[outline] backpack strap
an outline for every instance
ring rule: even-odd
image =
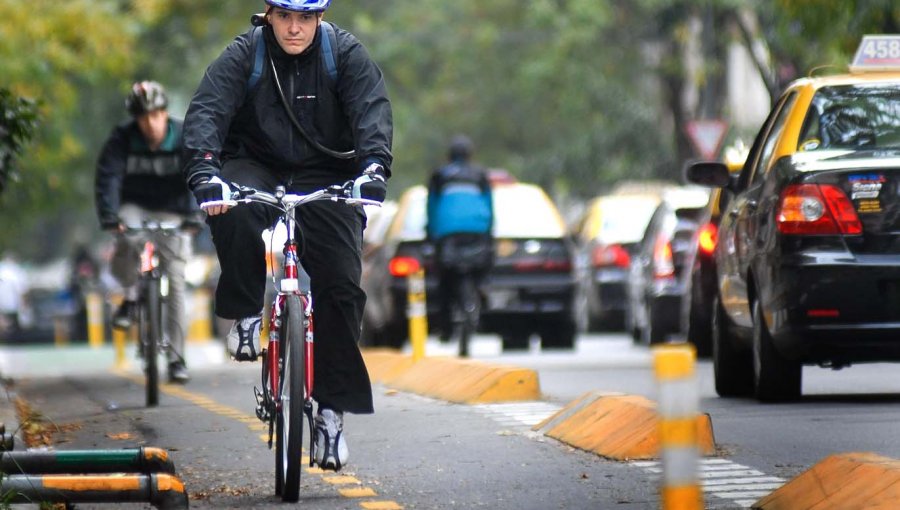
[[[321,41],[320,45],[325,66],[326,71],[333,84],[337,82],[338,75],[337,66],[337,40],[335,30],[332,24],[324,20],[320,25]],[[266,55],[266,48],[265,37],[262,36],[262,26],[256,26],[251,35],[251,47],[254,54],[252,67],[247,83],[247,95],[251,92],[258,82],[262,74]]]
[[[262,26],[256,26],[251,35],[251,48],[255,45],[255,49],[252,69],[247,84],[247,90],[248,94],[255,86],[261,76],[265,59],[266,50],[265,43],[265,39],[262,35]]]
[[[320,26],[320,31],[322,36],[320,45],[322,50],[322,54],[326,69],[328,75],[335,84],[337,81],[337,45],[336,34],[333,25],[329,22],[323,20]]]

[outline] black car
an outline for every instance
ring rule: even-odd
[[[759,132],[740,175],[732,179],[724,163],[697,163],[688,168],[688,177],[693,182],[721,187],[734,195],[721,219],[715,253],[717,276],[716,312],[713,318],[713,355],[716,391],[723,396],[754,395],[762,401],[790,400],[801,396],[803,364],[839,368],[861,362],[900,361],[900,73],[877,72],[802,79],[791,84],[781,96]]]
[[[668,340],[669,336],[680,331],[680,317],[681,301],[685,291],[685,280],[689,274],[686,258],[691,249],[693,236],[700,224],[700,218],[709,199],[709,190],[698,187],[685,187],[670,190],[664,193],[652,216],[631,260],[629,278],[626,326],[636,341],[649,345],[662,343]]]
[[[709,201],[701,218],[700,226],[696,231],[686,258],[686,266],[691,274],[685,278],[685,293],[681,303],[681,332],[685,339],[694,345],[698,357],[707,358],[712,355],[712,323],[714,298],[717,287],[716,266],[714,252],[718,237],[718,228],[722,212],[726,207],[731,194],[717,188],[710,195]],[[737,150],[733,158],[726,158],[725,162],[732,174],[739,172],[746,157],[746,151]]]
[[[578,328],[575,306],[577,289],[573,257],[574,247],[555,206],[540,188],[531,184],[502,182],[493,184],[495,252],[495,265],[481,286],[482,305],[479,332],[500,334],[505,349],[528,348],[530,336],[535,332],[540,336],[543,347],[572,348]],[[372,252],[364,268],[363,287],[369,297],[363,325],[363,343],[400,348],[408,338],[407,301],[407,277],[422,267],[425,272],[428,325],[436,324],[439,307],[433,247],[425,238],[427,189],[416,185],[404,192],[383,241]]]

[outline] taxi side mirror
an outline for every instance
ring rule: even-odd
[[[685,176],[688,181],[702,186],[720,188],[727,188],[731,181],[730,173],[728,168],[724,163],[718,162],[697,162],[689,165],[686,169]]]

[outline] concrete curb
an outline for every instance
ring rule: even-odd
[[[660,419],[656,409],[656,403],[644,397],[614,393],[590,392],[583,395],[543,422],[535,425],[533,429],[575,447],[609,458],[619,460],[652,459],[659,457],[660,449],[659,427]],[[714,455],[715,444],[710,417],[704,414],[697,417],[697,432],[699,452],[704,455]]]
[[[850,452],[829,456],[798,476],[752,505],[752,509],[769,510],[840,509],[890,509],[897,508],[900,497],[900,460],[890,458],[867,452]]]
[[[372,380],[396,389],[452,402],[469,404],[539,400],[541,395],[537,373],[533,370],[503,365],[491,364],[479,361],[444,357],[434,357],[413,361],[411,357],[400,353],[381,350],[364,350],[363,355]]]

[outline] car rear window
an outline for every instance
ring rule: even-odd
[[[863,85],[826,86],[816,92],[804,122],[798,150],[805,151],[836,149],[900,149],[900,85]]]
[[[543,190],[537,186],[525,184],[501,186],[493,189],[494,211],[494,236],[504,238],[559,238],[565,236],[565,225],[556,207]]]
[[[494,211],[494,237],[513,238],[562,238],[565,234],[565,225],[556,207],[543,190],[535,185],[520,183],[498,186],[493,189]],[[415,187],[408,191],[406,210],[402,217],[398,216],[394,221],[400,221],[398,239],[405,241],[413,241],[425,239],[427,191],[424,187]]]

